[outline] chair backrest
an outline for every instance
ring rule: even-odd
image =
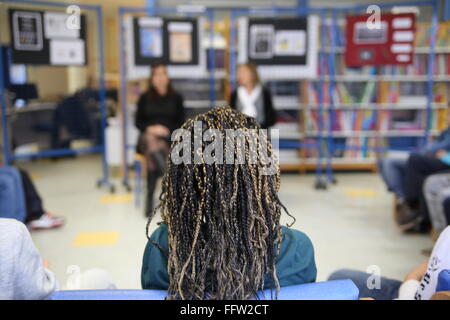
[[[357,300],[359,295],[359,291],[355,284],[350,280],[336,280],[334,281],[321,282],[284,287],[280,289],[278,296],[278,300]],[[55,291],[48,299],[55,300],[164,300],[166,296],[167,292],[163,290],[68,290],[64,291]],[[274,298],[274,291],[272,297],[270,290],[264,290],[263,294],[259,295],[261,300],[270,300]]]
[[[10,166],[0,166],[0,218],[10,218],[18,220],[24,222],[26,218],[26,206],[22,181],[20,174],[17,168]]]
[[[438,278],[438,282],[436,288],[436,292],[431,298],[431,300],[450,300],[450,270],[443,270],[439,273]]]
[[[450,291],[450,270],[446,269],[448,270],[443,270],[439,273],[438,277],[438,281],[436,289],[437,293],[439,291]]]

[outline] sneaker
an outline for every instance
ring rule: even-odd
[[[419,210],[413,209],[407,204],[406,203],[402,203],[398,205],[398,207],[397,214],[395,218],[397,223],[402,230],[405,231],[413,229],[418,226],[421,222],[422,221],[422,217]]]
[[[33,230],[39,230],[56,228],[60,227],[65,224],[65,219],[61,217],[55,217],[48,213],[44,213],[39,219],[33,220],[27,225]]]

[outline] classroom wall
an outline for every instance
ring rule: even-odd
[[[88,30],[87,34],[88,52],[88,60],[87,67],[68,67],[32,66],[28,67],[29,81],[37,83],[40,96],[45,99],[49,98],[52,99],[58,95],[72,93],[88,84],[91,78],[94,86],[97,86],[98,72],[98,60],[99,56],[98,51],[97,24],[96,15],[91,11],[82,11],[87,17]],[[105,67],[107,86],[117,86],[119,79],[119,57],[118,10],[119,6],[145,6],[146,0],[90,0],[68,1],[46,0],[48,1],[86,4],[97,5],[101,5],[103,9],[103,14]],[[40,10],[45,9],[60,11],[61,8],[56,7],[9,4],[2,2],[0,4],[0,42],[4,44],[10,44],[8,9],[10,7],[20,7]]]

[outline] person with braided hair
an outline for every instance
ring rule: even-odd
[[[200,299],[227,300],[257,298],[259,290],[271,288],[277,292],[283,286],[315,282],[317,273],[312,242],[303,232],[280,225],[282,209],[295,221],[281,202],[277,194],[280,187],[280,175],[276,155],[266,134],[255,136],[256,132],[264,132],[255,119],[228,107],[219,107],[211,110],[185,122],[180,129],[172,135],[172,143],[158,206],[149,217],[146,229],[148,240],[144,253],[141,274],[141,282],[144,289],[168,290],[167,299],[177,299],[196,300]],[[162,219],[156,230],[149,236],[149,224],[159,209]],[[238,149],[228,138],[230,132],[245,132]],[[208,159],[208,152],[215,160]],[[226,162],[222,157],[226,153]],[[271,166],[274,170],[266,170]],[[181,150],[183,154],[180,162]],[[210,147],[215,143],[215,148]]]

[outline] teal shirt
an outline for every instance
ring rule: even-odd
[[[282,232],[284,237],[276,264],[276,269],[280,287],[315,282],[317,273],[314,256],[314,251],[313,246],[309,238],[302,232],[282,226]],[[141,283],[143,289],[167,290],[169,285],[169,276],[167,270],[167,259],[158,247],[149,241],[145,248],[141,273]],[[161,224],[153,233],[150,238],[161,246],[168,253],[168,229],[166,224]],[[268,274],[265,279],[265,288],[272,287],[271,277]]]

